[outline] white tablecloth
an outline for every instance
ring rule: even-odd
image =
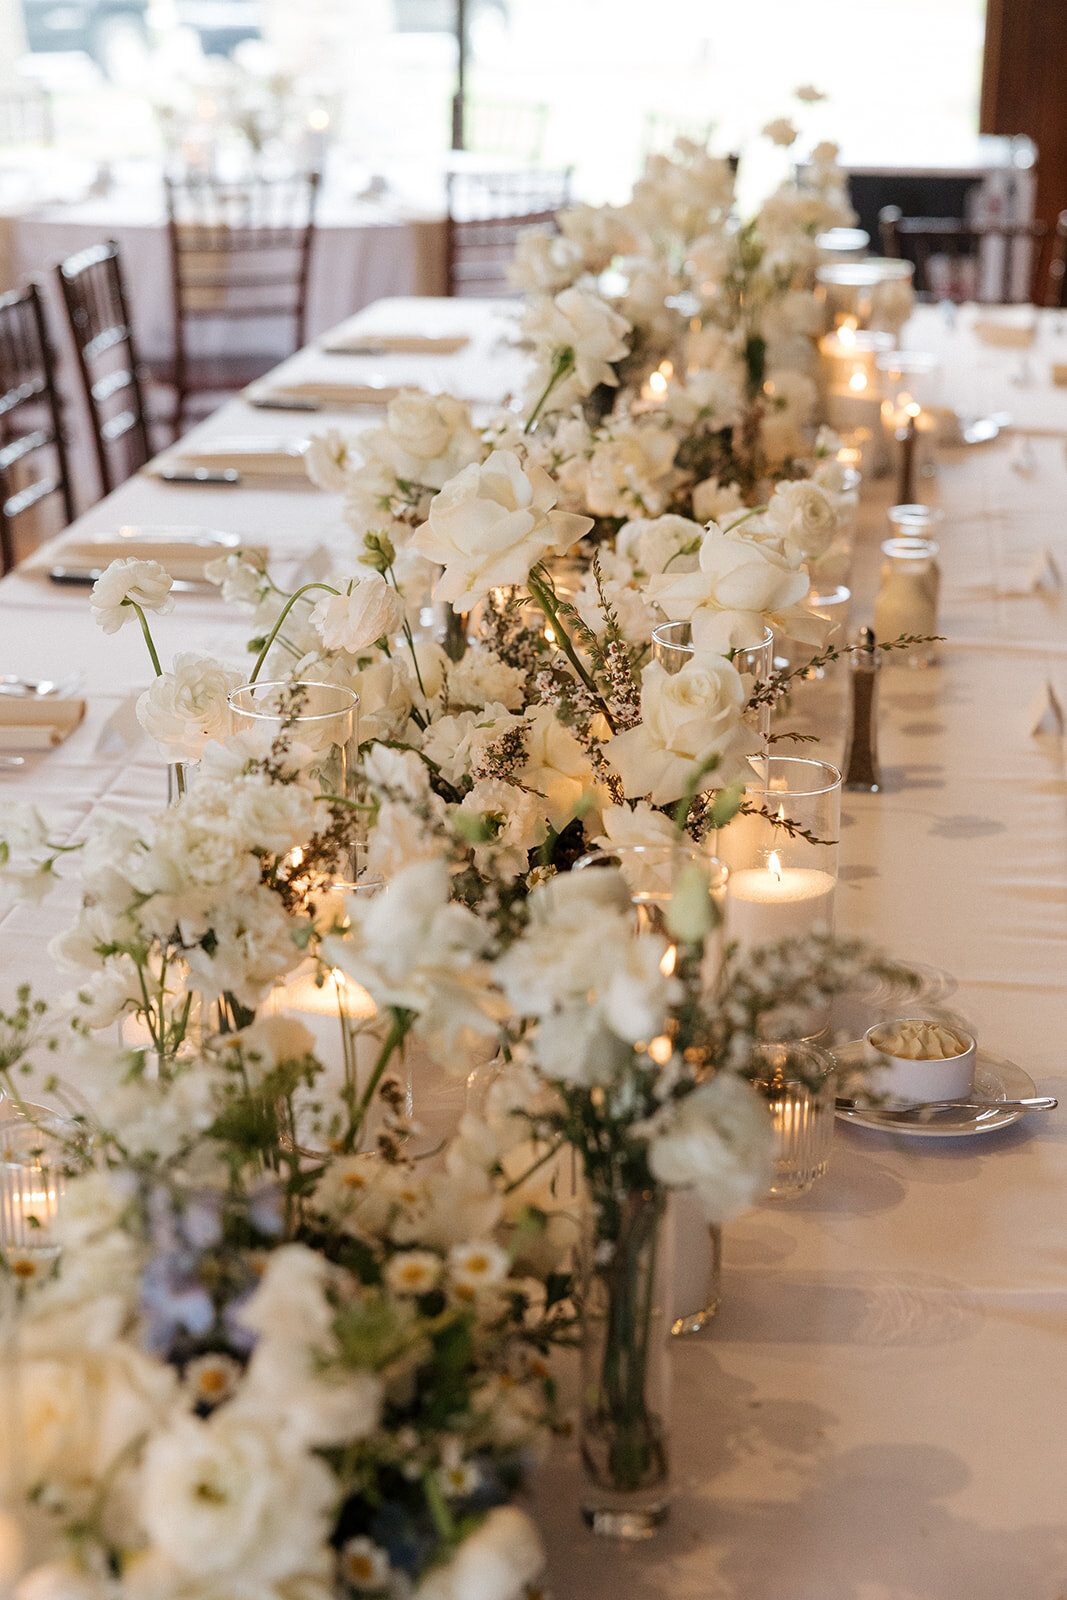
[[[1061,1600],[1067,1590],[1067,1441],[1062,1394],[1067,1357],[1067,1108],[977,1139],[920,1142],[852,1128],[839,1128],[830,1175],[801,1200],[768,1203],[726,1230],[723,1307],[708,1337],[677,1349],[674,1449],[678,1486],[670,1525],[646,1547],[616,1550],[580,1526],[574,1452],[561,1444],[540,1472],[533,1499],[550,1543],[552,1593],[570,1600]],[[947,513],[941,534],[943,665],[923,672],[894,664],[882,670],[880,738],[886,793],[844,797],[839,924],[960,979],[952,1004],[972,1022],[984,1047],[1017,1060],[1044,1091],[1067,1097],[1067,767],[1062,739],[1029,735],[1027,707],[1047,677],[1067,704],[1067,634],[1063,596],[1028,594],[1021,580],[1031,556],[1047,546],[1067,573],[1067,463],[1060,437],[1034,439],[1035,471],[1015,472],[1011,439],[945,457],[932,494]],[[0,584],[0,669],[53,676],[80,667],[91,704],[85,724],[61,748],[0,777],[0,793],[46,802],[72,831],[83,829],[97,805],[158,805],[165,789],[162,764],[125,738],[124,697],[149,681],[142,641],[130,629],[106,641],[90,623],[84,592],[54,590],[42,576],[22,571]],[[287,562],[320,541],[346,546],[338,499],[307,488],[170,488],[142,476],[83,518],[78,533],[134,522],[230,527],[271,545]],[[370,331],[474,331],[477,343],[453,358],[354,358],[302,352],[287,375],[337,378],[386,371],[485,398],[522,382],[508,329],[486,306],[396,302],[368,310],[356,323]],[[968,328],[925,319],[908,330],[913,346],[940,335],[948,371],[985,373],[981,408],[1015,409],[1014,352],[975,351]],[[62,986],[49,969],[44,945],[70,909],[61,903],[0,918],[0,958],[6,987],[30,975],[47,994]],[[191,645],[238,653],[243,635],[217,599],[184,594],[156,630],[162,656]],[[869,619],[890,481],[865,492],[853,623]],[[201,438],[251,432],[296,437],[309,421],[233,403],[200,430]],[[840,681],[799,702],[798,715],[828,728],[826,755],[840,754]],[[1046,375],[1036,373],[1033,404],[1055,410]],[[355,428],[351,416],[310,420]]]

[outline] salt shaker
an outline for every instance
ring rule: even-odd
[[[936,558],[940,547],[934,540],[915,537],[900,537],[884,541],[881,547],[884,557],[874,616],[875,635],[880,641],[889,642],[903,634],[922,636],[936,634],[940,576]],[[928,667],[937,659],[934,645],[912,647],[908,653],[908,665]]]
[[[847,791],[877,793],[882,790],[876,748],[877,677],[881,662],[879,653],[875,648],[875,635],[869,627],[863,627],[858,631],[850,657],[850,715],[848,739],[842,762],[842,788]]]

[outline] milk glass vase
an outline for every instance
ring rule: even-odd
[[[594,1220],[584,1252],[581,1297],[582,1334],[580,1443],[585,1479],[582,1497],[582,1516],[594,1532],[622,1539],[647,1539],[667,1517],[669,1506],[669,1367],[671,1244],[666,1193],[655,1187],[594,1196]]]

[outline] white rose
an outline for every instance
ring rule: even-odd
[[[480,1526],[467,1537],[445,1567],[432,1570],[416,1588],[414,1600],[521,1600],[544,1566],[545,1552],[537,1529],[528,1516],[513,1506],[500,1506],[490,1511]]]
[[[668,673],[658,661],[648,664],[642,676],[641,704],[642,720],[637,726],[613,737],[604,748],[608,759],[619,774],[628,799],[646,795],[654,806],[678,800],[703,764],[718,756],[718,764],[699,779],[700,790],[722,786],[746,770],[745,755],[757,746],[742,720],[748,694],[739,672],[724,657],[697,652],[676,675]]]
[[[209,654],[195,651],[179,653],[175,658],[173,670],[156,678],[151,687],[138,698],[136,708],[138,720],[147,733],[159,743],[167,747],[171,760],[199,760],[206,742],[224,738],[230,731],[230,711],[226,697],[245,680],[245,674],[220,662]]]
[[[837,531],[837,516],[829,497],[822,488],[809,481],[799,480],[778,483],[766,510],[766,521],[771,528],[788,546],[792,546],[801,560],[817,559],[826,552]]]
[[[231,1573],[244,1581],[279,1582],[314,1567],[329,1529],[328,1516],[337,1495],[336,1480],[322,1461],[290,1443],[281,1431],[223,1407],[204,1420],[184,1416],[148,1441],[142,1472],[141,1517],[155,1548],[182,1572],[201,1579]]]
[[[467,611],[494,587],[523,583],[532,567],[548,552],[564,553],[593,525],[589,518],[554,510],[558,490],[546,472],[532,464],[525,470],[516,455],[508,451],[494,451],[483,465],[471,464],[453,478],[431,502],[428,522],[415,533],[415,548],[445,569],[435,592],[438,599],[452,601],[454,611]]]
[[[653,576],[646,587],[649,599],[659,605],[670,619],[692,621],[694,642],[703,650],[723,652],[759,646],[768,625],[780,626],[787,635],[794,626],[807,630],[795,636],[801,639],[810,637],[811,617],[802,604],[809,587],[807,575],[797,571],[773,546],[744,537],[744,527],[726,533],[712,522],[705,533],[697,572]]]
[[[617,549],[629,555],[644,574],[660,574],[668,568],[675,573],[691,570],[696,564],[704,532],[700,522],[669,512],[654,519],[634,519],[620,529],[616,543]]]
[[[739,1215],[764,1195],[771,1179],[774,1136],[772,1122],[765,1102],[754,1088],[733,1074],[721,1071],[681,1099],[671,1102],[648,1146],[649,1169],[660,1182],[672,1187],[693,1187],[709,1221],[721,1224]]]
[[[171,593],[173,579],[157,561],[132,558],[122,558],[112,561],[94,584],[90,594],[90,605],[94,619],[107,634],[115,633],[127,622],[136,619],[136,605],[142,610],[163,614],[172,610],[174,602]]]

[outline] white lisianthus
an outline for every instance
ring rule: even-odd
[[[774,1128],[765,1102],[752,1086],[730,1072],[720,1072],[682,1098],[669,1102],[650,1131],[648,1158],[650,1170],[660,1182],[675,1188],[693,1188],[709,1222],[720,1224],[732,1220],[759,1200],[770,1184],[773,1161]]]
[[[475,864],[483,869],[493,866],[505,879],[511,879],[528,870],[530,850],[543,841],[546,829],[538,796],[502,779],[484,778],[476,782],[453,814],[453,824],[463,837],[470,837],[463,824],[468,819],[489,832],[490,838],[473,842]]]
[[[697,572],[654,576],[647,585],[648,598],[659,605],[670,620],[691,620],[694,641],[701,650],[722,652],[755,647],[761,643],[768,625],[780,626],[783,632],[799,639],[822,638],[821,628],[812,629],[812,618],[802,605],[809,588],[807,574],[797,571],[773,546],[745,537],[744,527],[726,533],[712,522],[704,534]]]
[[[538,399],[554,366],[562,359],[569,359],[572,366],[571,375],[554,390],[553,405],[557,409],[590,393],[601,384],[617,387],[619,380],[613,364],[630,353],[626,336],[632,331],[630,322],[614,310],[594,288],[571,287],[552,297],[535,299],[527,305],[521,324],[524,335],[533,343],[538,358],[529,389],[530,400]]]
[[[310,621],[326,648],[332,650],[340,649],[356,654],[401,629],[405,615],[404,604],[396,589],[378,573],[370,572],[364,578],[352,578],[341,595],[322,595],[312,609]]]
[[[717,757],[717,764],[699,778],[699,790],[722,786],[746,771],[745,757],[757,743],[742,719],[748,694],[738,669],[721,656],[697,651],[675,675],[654,660],[643,670],[641,696],[641,722],[636,726],[612,737],[604,752],[621,779],[628,798],[648,797],[654,806],[678,800],[703,765]]]
[[[493,1508],[477,1529],[465,1539],[447,1565],[432,1570],[415,1589],[414,1600],[521,1600],[544,1566],[545,1556],[539,1533],[530,1518],[512,1505]]]
[[[354,442],[336,429],[329,429],[325,434],[313,435],[304,454],[303,461],[309,479],[316,487],[329,492],[340,492],[347,488],[349,475],[355,464],[354,455]]]
[[[135,605],[142,610],[163,614],[172,610],[174,602],[171,592],[173,579],[157,561],[132,558],[120,558],[111,562],[94,584],[90,594],[90,605],[94,619],[107,635],[115,633],[126,623],[136,618]]]
[[[826,552],[837,531],[837,515],[827,493],[816,484],[805,480],[780,482],[775,488],[765,513],[767,525],[796,553],[797,562],[817,559]]]
[[[778,146],[787,147],[793,144],[798,136],[798,131],[788,119],[784,117],[772,120],[761,129],[762,135]]]
[[[494,451],[483,465],[471,464],[453,478],[431,502],[428,522],[415,535],[415,548],[445,568],[435,592],[438,599],[451,601],[455,611],[467,611],[494,587],[523,583],[531,569],[549,552],[564,553],[593,525],[590,518],[555,510],[558,489],[546,472],[532,464],[524,468],[518,457],[511,451]]]
[[[199,759],[207,742],[224,738],[230,731],[230,715],[227,696],[245,680],[245,674],[200,651],[179,653],[175,658],[173,670],[156,678],[151,686],[137,699],[136,712],[141,727],[160,744],[166,746],[171,759],[195,761]]]
[[[141,1484],[141,1517],[157,1553],[171,1563],[178,1573],[193,1579],[232,1577],[242,1582],[279,1583],[316,1568],[329,1528],[329,1514],[336,1497],[337,1483],[324,1463],[269,1423],[258,1421],[226,1405],[203,1420],[184,1416],[150,1439],[145,1452]]]

